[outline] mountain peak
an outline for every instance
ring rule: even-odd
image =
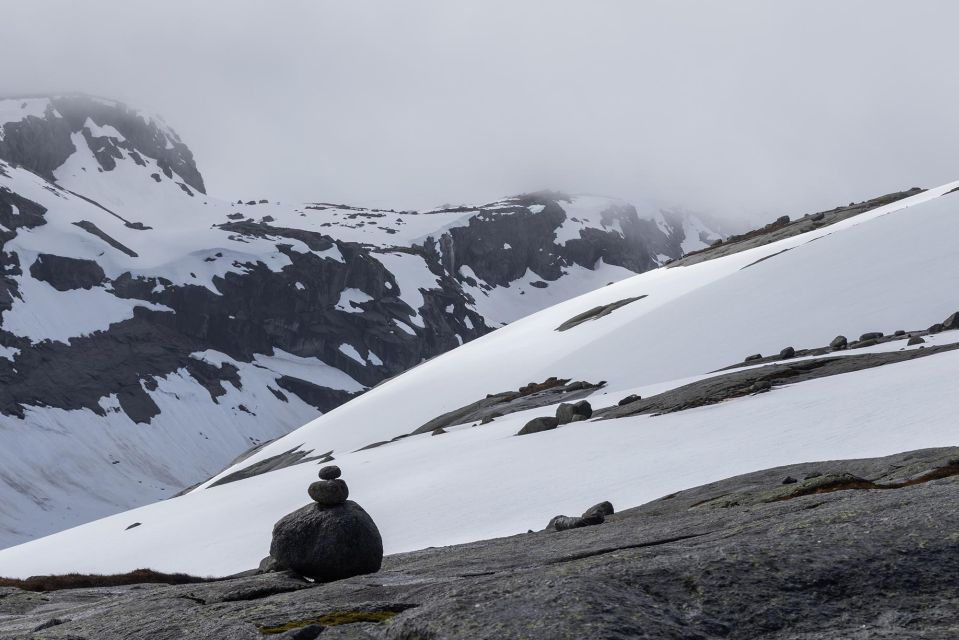
[[[163,176],[205,194],[204,180],[196,166],[191,151],[161,118],[130,107],[119,101],[78,93],[0,98],[0,159],[25,168],[51,180],[70,183],[69,170],[64,166],[79,153],[89,152],[96,162],[85,171],[113,172],[119,164],[130,164],[157,174],[161,181]]]

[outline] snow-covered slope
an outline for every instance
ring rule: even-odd
[[[684,216],[638,211],[629,204],[608,198],[540,192],[479,206],[449,207],[423,212],[366,209],[327,203],[291,203],[260,199],[229,202],[208,196],[190,150],[162,120],[112,101],[85,96],[0,99],[0,547],[165,497],[211,476],[250,447],[277,438],[387,378],[527,314],[658,265],[713,238]]]
[[[0,552],[0,573],[14,576],[71,571],[123,571],[142,566],[201,574],[224,574],[254,567],[267,552],[272,523],[307,500],[305,490],[317,471],[317,461],[297,464],[293,452],[333,455],[356,498],[379,523],[388,553],[540,529],[556,513],[575,513],[604,498],[625,509],[684,488],[748,471],[800,461],[883,455],[909,449],[956,444],[956,401],[951,381],[959,364],[959,351],[942,347],[959,341],[959,330],[927,334],[923,345],[863,340],[858,348],[825,356],[822,348],[795,361],[851,359],[868,353],[925,356],[796,383],[672,413],[579,422],[532,435],[515,435],[530,418],[552,414],[553,406],[506,414],[482,425],[472,420],[439,434],[411,434],[435,417],[495,394],[554,377],[605,385],[588,396],[594,408],[613,406],[630,393],[649,397],[694,381],[726,375],[716,371],[755,353],[778,353],[783,347],[821,348],[838,335],[923,329],[959,310],[959,267],[954,243],[959,229],[959,181],[907,198],[833,225],[698,264],[652,270],[551,307],[437,357],[385,383],[265,447],[187,495],[124,513]],[[285,468],[257,474],[263,460],[286,461]],[[591,310],[584,322],[569,321]]]

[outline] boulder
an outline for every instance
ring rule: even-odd
[[[791,476],[787,476],[782,480],[782,484],[786,485],[789,484],[794,484],[798,482],[799,481],[795,478]]]
[[[795,357],[795,350],[792,346],[782,349],[779,355],[780,359],[787,359]]]
[[[591,507],[584,512],[582,516],[584,518],[588,518],[593,516],[598,513],[604,516],[608,516],[614,513],[613,505],[608,501],[604,501]]]
[[[586,526],[591,526],[582,517],[572,517],[560,515],[551,519],[545,530],[558,532],[576,528],[580,528]]]
[[[325,480],[331,480],[339,478],[342,474],[341,470],[338,466],[334,465],[328,465],[321,468],[318,475],[320,479]]]
[[[274,526],[270,555],[275,560],[275,569],[290,569],[303,576],[319,581],[332,581],[379,571],[382,563],[383,549],[381,536],[371,517],[356,502],[348,501],[336,506],[326,506],[316,503],[309,504],[281,518]]]
[[[550,520],[545,530],[548,531],[561,531],[588,526],[598,525],[604,523],[607,515],[611,515],[614,511],[611,502],[605,501],[593,506],[586,510],[581,517],[573,517],[562,515],[556,516]]]
[[[314,482],[309,486],[308,491],[309,496],[317,503],[321,505],[330,507],[340,505],[347,501],[349,494],[349,490],[347,484],[340,478],[329,480],[321,480]]]
[[[554,429],[560,425],[560,422],[556,417],[546,417],[532,418],[516,435],[526,435]]]
[[[848,343],[847,339],[844,335],[839,335],[831,341],[829,345],[832,350],[840,350],[845,349]]]
[[[922,337],[918,336],[912,336],[907,342],[907,346],[912,346],[925,343],[925,341]]]
[[[575,413],[573,405],[569,403],[563,403],[558,406],[555,414],[559,424],[566,424],[571,422]]]
[[[584,400],[574,403],[562,403],[557,407],[556,416],[560,424],[566,424],[572,422],[590,418],[592,415],[592,409],[590,403]]]
[[[744,362],[749,362],[758,360],[762,359],[762,355],[758,353],[757,354],[753,354],[748,356],[744,359]]]
[[[859,339],[860,342],[871,340],[875,340],[884,336],[883,332],[868,332],[861,335]]]
[[[617,406],[623,406],[642,399],[640,395],[636,394],[632,394],[625,397],[618,401]]]
[[[935,334],[940,332],[944,330],[944,325],[940,323],[935,323],[927,329],[930,334]]]
[[[593,412],[591,406],[589,402],[585,400],[582,400],[573,404],[574,412],[576,415],[580,415],[587,419],[591,417]]]
[[[959,329],[959,312],[955,312],[948,317],[942,324],[943,329],[948,330]]]

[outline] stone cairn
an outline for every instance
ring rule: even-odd
[[[348,500],[349,490],[338,466],[330,465],[319,470],[319,480],[309,486],[308,493],[313,502],[283,517],[274,526],[270,554],[260,565],[263,570],[290,570],[317,581],[328,581],[377,572],[381,567],[383,555],[382,538],[372,518],[355,502]]]

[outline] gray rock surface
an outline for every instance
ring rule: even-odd
[[[0,587],[0,638],[128,640],[190,638],[213,640],[253,640],[278,630],[287,633],[322,625],[321,638],[390,639],[616,639],[859,640],[944,639],[959,637],[959,509],[959,448],[924,450],[875,459],[798,464],[744,475],[680,492],[606,518],[605,524],[560,532],[538,532],[444,548],[435,548],[387,557],[382,572],[324,584],[310,583],[287,573],[269,573],[195,585],[145,585],[35,593]],[[815,475],[858,478],[877,489],[840,485],[781,484],[783,478]],[[55,619],[63,621],[36,633],[32,630]]]
[[[840,355],[802,360],[791,360],[748,369],[734,369],[728,373],[704,379],[626,404],[602,408],[593,413],[595,418],[615,418],[643,414],[663,414],[716,403],[733,398],[773,389],[777,385],[791,384],[911,360],[917,358],[933,356],[959,348],[959,342],[925,348],[855,355]]]

